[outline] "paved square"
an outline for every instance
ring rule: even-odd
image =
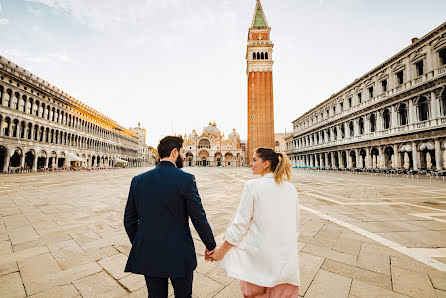
[[[419,179],[293,170],[293,182],[298,189],[302,208],[299,242],[301,275],[300,296],[309,297],[446,297],[446,181]],[[122,272],[131,246],[123,228],[123,213],[131,178],[147,169],[138,168],[106,171],[0,175],[0,297],[147,297],[144,279],[140,276]],[[248,168],[185,168],[195,174],[201,196],[216,238],[220,243],[241,197],[244,182],[254,178]],[[203,259],[204,246],[193,229],[199,263],[194,280],[194,297],[241,297],[238,281],[227,277],[216,263],[206,263]]]

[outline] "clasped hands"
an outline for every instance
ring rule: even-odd
[[[216,248],[212,250],[205,249],[205,261],[208,262],[221,261],[219,260],[223,259],[224,255],[221,249],[222,248]]]

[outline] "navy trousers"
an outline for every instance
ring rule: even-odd
[[[145,276],[147,286],[148,290],[148,298],[168,298],[168,278],[153,277],[149,276]],[[193,270],[184,277],[180,278],[170,278],[172,285],[174,289],[175,298],[191,298],[192,296]]]

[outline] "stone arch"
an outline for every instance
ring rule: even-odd
[[[363,148],[359,150],[358,161],[358,168],[365,168],[367,166],[366,163],[366,156],[367,154],[365,149]]]
[[[234,155],[233,154],[232,152],[227,152],[224,156],[225,166],[235,166],[233,160],[232,160]]]
[[[193,153],[191,152],[186,152],[186,166],[193,166]]]
[[[7,147],[5,146],[0,145],[0,172],[7,172],[8,169],[7,169],[9,165],[6,164],[9,156],[8,157],[9,152]]]
[[[427,169],[429,170],[436,166],[435,151],[435,146],[433,141],[426,141],[421,143],[418,147],[419,152],[421,153],[420,156],[420,168],[423,169]]]
[[[10,167],[20,167],[22,155],[23,155],[23,151],[21,148],[17,147],[16,147],[13,154],[10,159]]]
[[[383,152],[384,156],[383,157],[383,167],[386,168],[396,168],[396,158],[394,150],[392,146],[386,146]]]
[[[198,165],[201,166],[208,166],[209,164],[209,160],[208,160],[210,155],[208,151],[204,149],[203,149],[198,152]]]
[[[373,168],[378,168],[379,166],[379,152],[378,148],[374,147],[371,150],[371,165],[369,165]]]
[[[34,150],[32,149],[30,149],[25,155],[25,160],[24,164],[25,168],[29,169],[30,171],[33,167],[35,158],[36,158],[36,154]]]

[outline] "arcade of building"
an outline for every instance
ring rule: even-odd
[[[13,169],[27,169],[35,171],[40,168],[99,167],[110,167],[117,164],[133,166],[141,166],[145,160],[139,155],[138,134],[119,125],[111,119],[70,96],[48,83],[4,58],[0,56],[0,171],[7,172]]]
[[[186,156],[185,166],[224,166],[228,167],[243,166],[246,160],[244,143],[241,143],[240,136],[234,129],[226,138],[217,127],[216,123],[210,122],[208,126],[205,127],[200,135],[194,130],[189,136],[185,135],[183,147],[184,147]]]
[[[287,139],[287,153],[296,167],[359,168],[378,168],[416,170],[439,170],[446,169],[446,23],[444,23],[420,39],[413,39],[412,44],[303,115],[293,122],[293,133]]]

